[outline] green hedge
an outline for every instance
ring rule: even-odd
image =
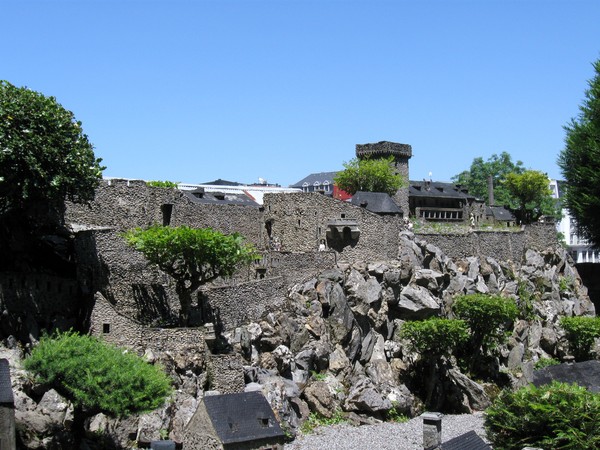
[[[600,449],[600,394],[591,392],[575,384],[560,383],[555,381],[551,384],[540,387],[528,386],[513,392],[504,390],[485,413],[485,426],[488,438],[495,449],[520,450],[525,447],[537,447],[545,449]]]

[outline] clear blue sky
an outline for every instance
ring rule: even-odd
[[[357,1],[345,0],[187,0],[71,0],[1,0],[0,5],[0,78],[56,97],[61,104],[75,113],[106,166],[105,176],[200,183],[218,178],[251,183],[260,177],[287,187],[312,172],[333,171],[355,156],[355,144],[385,140],[412,144],[411,179],[422,179],[432,172],[434,180],[445,181],[470,166],[472,159],[506,151],[529,168],[545,171],[553,178],[561,177],[555,160],[564,143],[563,125],[576,116],[593,69],[591,63],[600,57],[600,0],[438,0]]]

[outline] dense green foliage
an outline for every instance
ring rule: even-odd
[[[93,199],[104,167],[100,166],[100,159],[95,158],[92,145],[82,130],[81,122],[77,121],[72,113],[61,106],[54,97],[48,97],[23,87],[19,88],[5,81],[0,81],[0,153],[0,215],[15,209],[24,209],[38,202],[53,204],[59,204],[66,199],[77,202],[87,202]]]
[[[496,295],[482,294],[469,294],[456,297],[453,305],[452,310],[457,317],[466,321],[471,332],[471,338],[472,350],[476,353],[481,352],[484,356],[491,350],[504,341],[506,335],[506,331],[518,315],[519,311],[514,300]]]
[[[179,183],[166,180],[164,181],[157,180],[154,180],[150,181],[145,182],[148,186],[166,188],[177,188]]]
[[[124,417],[137,412],[151,411],[162,405],[171,392],[170,380],[160,368],[149,364],[135,354],[102,342],[93,337],[79,335],[73,332],[67,332],[51,337],[42,337],[38,345],[34,347],[29,357],[24,362],[25,368],[35,374],[38,382],[52,386],[58,392],[73,403],[76,408],[85,411],[89,415],[100,412],[117,417]]]
[[[504,181],[504,185],[516,204],[518,211],[518,218],[521,223],[531,223],[537,220],[544,215],[554,217],[559,217],[558,204],[552,199],[548,176],[541,172],[533,170],[527,170],[522,173],[513,173],[507,174]]]
[[[565,147],[559,156],[558,163],[566,183],[566,190],[563,200],[564,204],[578,224],[578,230],[581,235],[596,245],[600,245],[600,191],[600,59],[594,63],[595,75],[589,82],[589,87],[585,92],[585,99],[580,107],[580,112],[577,118],[573,118],[565,127],[566,134]]]
[[[561,327],[565,330],[569,345],[574,357],[578,361],[584,361],[594,358],[593,349],[595,339],[600,338],[600,317],[580,317],[562,317],[560,321]],[[595,355],[599,357],[600,355]]]
[[[513,392],[504,390],[485,412],[485,425],[487,436],[495,449],[520,450],[525,447],[531,447],[549,449],[600,449],[600,428],[598,422],[600,415],[600,394],[591,392],[580,386],[554,382],[552,384],[540,387],[528,386]]]
[[[229,235],[225,235],[209,228],[199,229],[186,226],[173,227],[154,225],[146,229],[138,228],[130,230],[123,235],[130,246],[143,253],[146,258],[150,263],[155,264],[175,280],[177,293],[181,304],[181,319],[183,324],[187,324],[192,300],[191,295],[202,285],[219,277],[231,276],[240,265],[249,263],[258,257],[254,246],[245,242],[243,237],[236,233]]]
[[[369,159],[371,158],[361,159],[355,158],[344,164],[344,170],[337,173],[333,181],[337,187],[352,195],[359,191],[376,192],[383,192],[393,196],[403,184],[402,176],[396,173],[393,166],[394,162],[394,157]]]
[[[461,320],[438,318],[430,318],[430,319],[419,321],[409,321],[404,323],[399,332],[399,338],[407,340],[412,350],[418,353],[423,357],[437,357],[451,354],[458,346],[467,341],[469,336],[466,323]]]
[[[464,171],[459,174],[451,178],[453,182],[466,187],[470,194],[481,199],[487,200],[488,196],[488,177],[493,176],[494,192],[494,201],[495,205],[510,205],[514,202],[511,194],[503,184],[503,182],[508,174],[513,173],[519,174],[525,171],[521,161],[513,162],[510,153],[503,152],[499,155],[493,154],[486,162],[480,156],[474,159],[468,171]]]

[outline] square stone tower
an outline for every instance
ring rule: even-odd
[[[387,158],[391,156],[394,158],[394,169],[396,173],[401,175],[403,180],[403,185],[396,193],[393,198],[397,205],[401,207],[404,213],[404,217],[408,217],[409,211],[408,190],[409,192],[409,160],[412,155],[412,149],[411,145],[384,141],[376,143],[356,144],[356,155],[358,159],[369,158]]]

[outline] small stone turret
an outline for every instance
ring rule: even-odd
[[[356,145],[356,155],[358,159],[371,158],[387,158],[393,155],[394,161],[394,166],[395,172],[401,175],[403,179],[403,185],[396,193],[393,197],[394,200],[402,209],[406,218],[409,212],[408,192],[409,178],[409,160],[412,156],[412,145],[383,141],[377,143],[359,144]]]

